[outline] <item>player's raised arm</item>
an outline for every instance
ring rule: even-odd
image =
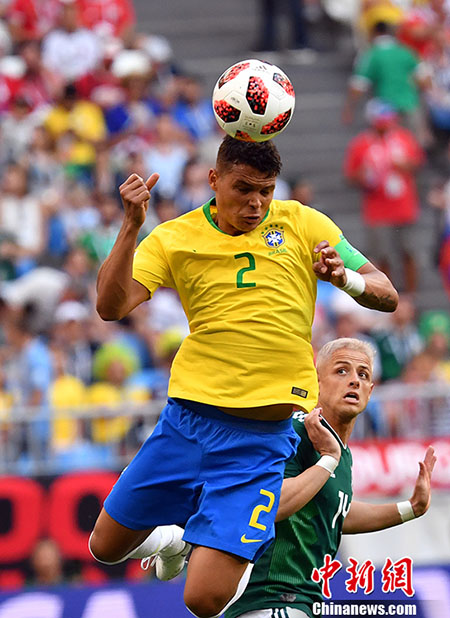
[[[305,416],[304,424],[309,437],[316,451],[320,453],[321,457],[315,465],[313,465],[297,476],[284,479],[281,492],[279,506],[275,521],[280,521],[289,517],[305,506],[322,488],[339,463],[341,450],[338,442],[331,432],[320,423],[321,409],[317,408]]]
[[[431,498],[431,474],[436,461],[433,447],[429,446],[427,450],[423,461],[419,462],[420,468],[411,500],[402,502],[377,505],[352,500],[350,510],[343,523],[343,534],[352,534],[370,532],[385,529],[419,517],[426,513],[429,507]]]
[[[398,304],[398,294],[387,276],[379,270],[370,262],[366,262],[356,272],[346,267],[336,248],[331,246],[328,241],[323,240],[314,247],[314,252],[321,255],[313,265],[314,272],[319,279],[329,282],[351,295],[360,305],[381,311],[390,312],[394,311]]]
[[[101,318],[105,320],[117,320],[122,318],[138,305],[149,298],[149,291],[141,284],[132,277],[133,258],[139,231],[145,220],[150,197],[150,192],[159,178],[159,174],[153,174],[145,181],[136,174],[132,174],[120,187],[120,193],[124,208],[124,217],[120,231],[111,252],[99,270],[97,281],[97,310]]]

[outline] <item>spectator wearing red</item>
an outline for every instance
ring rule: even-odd
[[[6,17],[10,30],[14,42],[19,43],[28,40],[39,40],[49,32],[56,25],[61,7],[60,0],[12,0],[6,12]]]
[[[382,270],[393,273],[395,283],[409,293],[416,290],[416,264],[413,254],[414,244],[414,228],[419,216],[419,203],[415,179],[415,173],[424,160],[424,155],[418,142],[412,133],[398,124],[396,111],[387,104],[378,100],[371,100],[367,106],[367,117],[370,127],[357,135],[350,143],[346,154],[345,165],[345,176],[363,191],[363,220],[368,232],[369,254]],[[398,272],[398,264],[403,264],[403,277]]]
[[[136,21],[134,8],[131,0],[78,0],[78,4],[80,12],[81,21],[84,27],[95,32],[102,37],[115,37],[127,40],[133,31]]]

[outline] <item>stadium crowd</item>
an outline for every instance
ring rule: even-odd
[[[154,299],[117,323],[103,323],[95,312],[95,278],[118,233],[122,214],[117,188],[132,171],[146,177],[155,170],[161,175],[152,199],[144,231],[202,204],[212,195],[206,178],[221,136],[213,115],[209,95],[198,76],[186,73],[164,37],[139,32],[131,0],[11,0],[1,2],[0,43],[0,440],[6,463],[16,465],[15,471],[33,471],[32,461],[53,457],[57,470],[88,466],[100,460],[117,467],[116,453],[127,456],[138,447],[147,429],[139,404],[165,399],[170,363],[188,328],[177,294],[168,289],[157,290]],[[314,348],[335,337],[358,337],[372,341],[377,350],[376,381],[394,387],[390,406],[373,401],[365,422],[355,433],[357,437],[431,434],[439,428],[431,421],[447,406],[445,396],[431,404],[413,397],[408,404],[408,414],[396,415],[395,387],[407,384],[409,393],[422,384],[446,385],[450,384],[450,313],[437,310],[418,315],[414,297],[415,282],[411,276],[396,312],[388,316],[356,309],[345,294],[320,282],[313,336]],[[408,131],[417,143],[417,167],[426,156],[440,165],[444,180],[450,169],[447,156],[450,125],[448,10],[444,2],[431,2],[407,11],[392,10],[393,3],[363,2],[361,45],[368,50],[385,45],[395,24],[402,38],[394,47],[409,45],[412,68],[426,94],[406,112],[393,101],[384,99],[396,124],[404,116]],[[448,181],[430,191],[429,201],[443,217],[440,265],[447,286],[450,278],[450,193]],[[364,66],[358,65],[349,87],[352,104],[369,89],[381,100],[384,90],[375,83],[371,74],[374,52]],[[383,158],[357,172],[355,160],[345,173],[367,193],[368,189],[382,191],[372,173],[379,170],[382,184],[387,163]],[[312,188],[304,181],[291,183],[281,177],[275,197],[313,203]],[[401,151],[388,183],[392,198],[401,194],[405,175],[412,173]],[[386,220],[367,219],[368,228],[381,224],[386,229],[400,224],[389,208]],[[416,209],[402,203],[405,214],[400,226],[415,226]],[[134,404],[139,412],[129,418],[125,414]],[[102,411],[90,422],[88,410]],[[384,255],[368,255],[377,263]],[[431,119],[421,134],[425,117]]]

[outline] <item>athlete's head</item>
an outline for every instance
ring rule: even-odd
[[[353,338],[340,338],[327,343],[322,347],[317,356],[316,365],[319,384],[319,405],[327,414],[331,414],[341,421],[345,422],[354,419],[366,407],[373,389],[373,363],[375,351],[369,343]]]
[[[259,143],[242,141],[233,138],[227,135],[223,140],[219,148],[216,160],[216,170],[221,173],[228,170],[235,165],[248,165],[268,177],[275,177],[279,175],[282,167],[281,159],[278,150],[272,140]]]
[[[215,169],[211,169],[209,173],[209,183],[216,195],[216,223],[222,231],[231,235],[237,235],[251,231],[259,225],[265,216],[272,200],[276,179],[281,169],[281,160],[275,145],[270,142],[259,143],[245,142],[226,136],[219,149]]]

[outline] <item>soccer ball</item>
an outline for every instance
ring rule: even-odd
[[[215,117],[220,127],[232,137],[245,141],[261,142],[273,138],[284,130],[292,117],[295,105],[295,93],[291,82],[285,73],[275,65],[256,59],[248,59],[235,64],[227,69],[218,80],[214,88],[212,100]]]

